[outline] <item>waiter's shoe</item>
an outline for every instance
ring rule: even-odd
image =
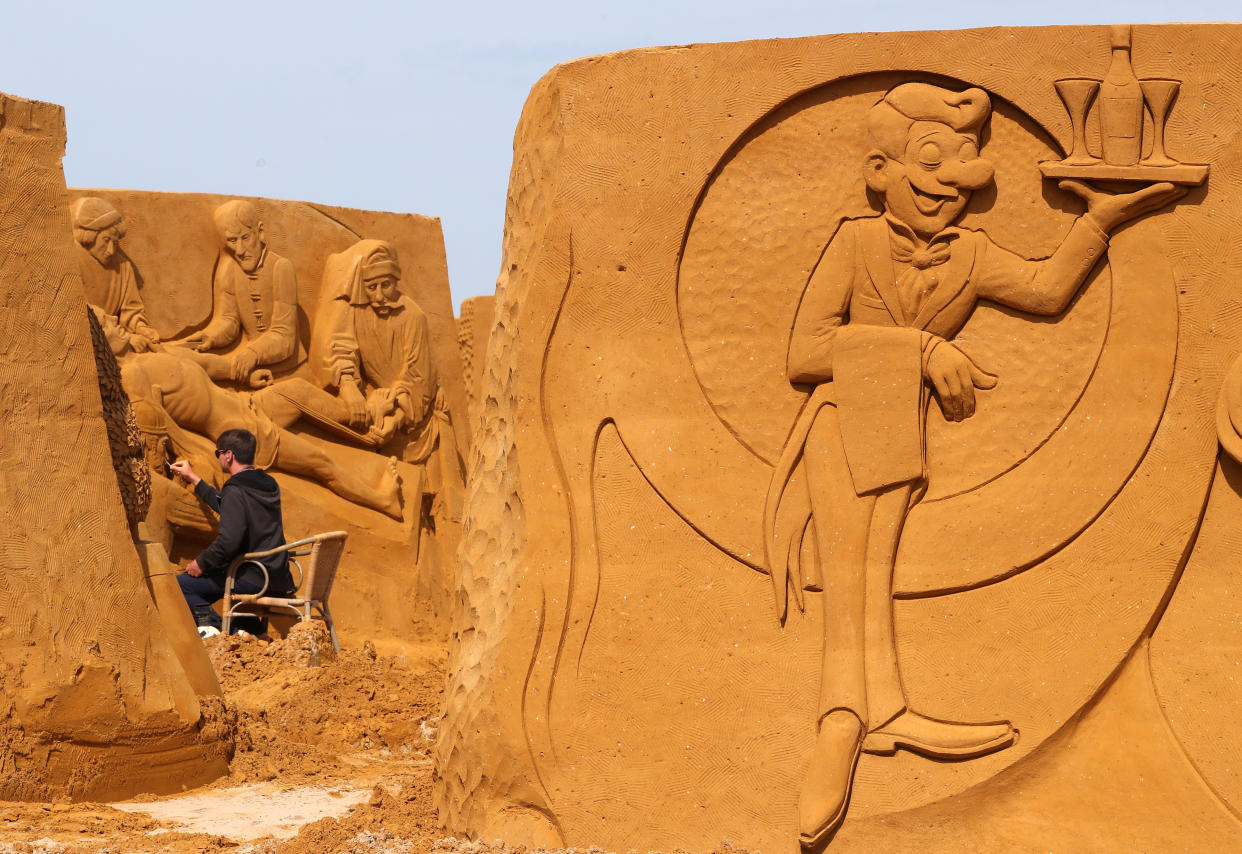
[[[862,746],[863,751],[874,754],[891,755],[900,747],[926,756],[943,759],[964,759],[976,757],[1010,746],[1015,740],[1016,732],[1010,723],[968,724],[941,721],[907,710],[888,723],[867,735]]]
[[[861,721],[853,712],[838,710],[826,716],[821,722],[815,748],[799,800],[799,827],[801,844],[808,848],[818,847],[834,833],[844,818],[849,801],[853,777],[860,753],[864,733]]]

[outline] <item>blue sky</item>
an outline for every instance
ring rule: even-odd
[[[454,299],[492,292],[499,262],[513,131],[529,88],[551,66],[573,58],[634,47],[876,30],[961,28],[978,26],[1229,20],[1242,17],[1238,0],[1039,2],[954,2],[783,0],[623,0],[619,2],[379,2],[375,0],[216,3],[164,2],[10,2],[5,14],[6,46],[0,53],[0,91],[65,105],[69,132],[65,170],[69,185],[254,195],[438,216],[442,219]]]

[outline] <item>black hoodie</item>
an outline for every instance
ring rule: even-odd
[[[220,520],[217,537],[197,558],[198,565],[206,575],[213,577],[222,584],[230,563],[241,554],[271,550],[285,544],[282,519],[280,490],[276,481],[262,469],[246,469],[230,477],[219,492],[203,479],[196,484],[195,493],[220,514]],[[282,553],[261,559],[269,574],[268,595],[284,596],[294,591],[286,553]]]

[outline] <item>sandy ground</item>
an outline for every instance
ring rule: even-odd
[[[381,655],[371,643],[334,656],[326,632],[317,624],[302,624],[274,643],[218,637],[206,641],[229,707],[237,719],[237,750],[227,776],[210,785],[175,796],[142,796],[122,803],[0,803],[0,854],[197,854],[202,851],[241,854],[525,854],[521,847],[453,839],[441,829],[431,799],[431,750],[436,737],[446,651],[440,643],[387,645]],[[539,854],[605,854],[597,847]],[[749,854],[724,842],[713,854]]]
[[[243,854],[311,854],[379,852],[447,852],[492,849],[444,838],[430,800],[431,768],[429,753],[435,737],[445,652],[441,644],[412,645],[396,655],[379,655],[372,645],[345,651],[335,661],[326,637],[298,631],[271,644],[216,637],[207,642],[228,702],[238,717],[237,751],[228,776],[211,785],[176,796],[144,796],[121,804],[0,803],[0,854],[185,854],[216,851]]]

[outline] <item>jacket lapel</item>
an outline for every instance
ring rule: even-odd
[[[957,232],[957,237],[951,241],[952,251],[949,259],[940,269],[939,281],[929,294],[912,325],[921,330],[925,330],[934,319],[965,287],[973,270],[977,244],[976,235],[972,232],[964,229]]]
[[[897,294],[888,232],[889,228],[883,217],[875,217],[863,220],[859,225],[860,247],[866,269],[871,280],[895,323],[900,326],[908,326],[907,321]]]

